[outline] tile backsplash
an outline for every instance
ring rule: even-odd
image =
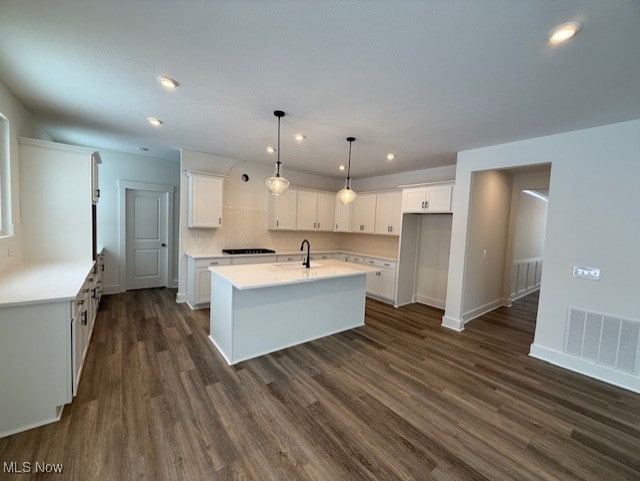
[[[226,248],[243,248],[260,247],[272,249],[279,252],[299,251],[302,240],[306,238],[310,241],[313,250],[343,250],[396,258],[399,241],[397,237],[326,232],[300,231],[270,231],[267,227],[268,214],[266,209],[254,209],[232,208],[224,207],[223,212],[223,227],[216,229],[187,229],[185,250],[189,253],[197,255],[202,254],[216,255]]]

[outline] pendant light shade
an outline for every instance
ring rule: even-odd
[[[348,167],[347,176],[345,182],[345,187],[336,193],[337,197],[340,203],[344,205],[348,205],[354,201],[356,197],[356,193],[351,188],[350,166],[352,142],[356,140],[355,137],[349,137],[346,139],[349,143],[349,150]]]
[[[273,113],[278,119],[277,155],[277,160],[275,166],[275,171],[274,175],[265,180],[265,184],[272,195],[277,196],[281,195],[286,191],[289,186],[289,181],[281,175],[280,146],[280,119],[285,116],[285,112],[277,110]]]

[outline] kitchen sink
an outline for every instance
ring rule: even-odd
[[[288,270],[305,269],[305,267],[301,261],[296,261],[292,262],[284,262],[272,264],[279,269]],[[316,267],[322,267],[322,264],[317,262],[311,261],[310,266],[311,268]]]

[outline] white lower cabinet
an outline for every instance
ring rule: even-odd
[[[230,259],[224,258],[201,258],[197,259],[192,257],[188,257],[187,272],[187,303],[193,309],[201,307],[208,307],[210,300],[211,278],[211,272],[207,269],[211,266],[226,265],[230,265]]]
[[[394,302],[395,298],[395,281],[396,263],[388,260],[368,257],[364,259],[364,264],[381,268],[381,271],[367,274],[367,284],[366,288],[367,294],[373,297],[383,299],[389,301]]]

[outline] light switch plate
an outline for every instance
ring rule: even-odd
[[[599,280],[600,276],[600,269],[598,268],[591,267],[573,266],[573,277],[578,277],[593,280]]]

